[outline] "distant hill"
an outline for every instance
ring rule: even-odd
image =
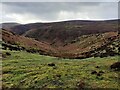
[[[47,42],[51,44],[57,45],[57,46],[61,45],[65,45],[65,44],[70,42],[78,38],[79,36],[93,34],[103,33],[107,32],[118,31],[118,20],[99,21],[95,21],[81,20],[73,20],[69,21],[58,22],[48,23],[33,23],[21,25],[16,25],[12,27],[10,27],[10,29],[7,28],[9,30],[15,33],[15,34],[22,35],[26,37],[28,37],[33,38],[39,41]],[[2,28],[5,28],[6,30],[5,26]],[[8,26],[7,23],[6,26]]]
[[[3,28],[7,30],[11,30],[11,28],[21,24],[17,23],[11,22],[9,23],[4,23],[0,24],[0,28]]]

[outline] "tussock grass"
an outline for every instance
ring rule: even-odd
[[[3,75],[2,80],[3,84],[3,88],[47,88],[74,88],[78,87],[83,88],[118,88],[118,72],[110,69],[110,65],[118,61],[118,57],[120,56],[109,57],[101,58],[96,58],[78,59],[65,59],[47,56],[43,56],[38,54],[34,54],[21,51],[4,51],[3,49],[3,53],[8,52],[12,55],[2,59],[2,67]],[[98,72],[101,71],[105,72],[100,76],[98,76],[94,74],[92,74],[90,73],[94,70]],[[56,65],[54,66],[48,66],[49,63],[53,63]],[[96,66],[99,66],[99,68],[96,68]]]

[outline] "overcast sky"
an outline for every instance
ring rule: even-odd
[[[54,22],[58,21],[73,20],[104,20],[117,19],[118,17],[118,3],[116,2],[3,2],[2,5],[2,22],[9,22],[26,23],[43,22]]]

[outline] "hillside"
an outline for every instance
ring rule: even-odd
[[[0,28],[1,27],[7,30],[11,31],[11,28],[21,24],[13,22],[8,22],[10,23],[4,23],[0,24]]]
[[[105,56],[103,55],[111,56],[111,55],[113,56],[118,54],[118,48],[120,44],[119,45],[119,40],[120,34],[119,36],[117,32],[108,32],[100,34],[96,34],[84,35],[80,36],[76,39],[70,42],[67,42],[63,45],[61,45],[57,46],[53,44],[49,44],[48,42],[44,42],[38,41],[33,38],[30,38],[22,36],[16,35],[12,33],[5,30],[2,30],[2,39],[5,43],[6,44],[15,45],[17,47],[24,47],[25,49],[26,50],[30,52],[43,54],[45,55],[49,55],[57,57],[66,58],[82,58],[95,57],[99,57],[99,56],[103,57]],[[104,52],[104,55],[103,54]]]
[[[15,51],[3,50],[3,54],[10,53],[10,55],[5,58],[3,58],[2,65],[2,90],[9,90],[9,88],[13,90],[20,90],[24,88],[26,89],[26,88],[30,90],[37,89],[37,90],[46,89],[54,89],[65,88],[69,90],[69,89],[73,88],[76,90],[81,90],[81,88],[91,90],[91,89],[98,90],[98,88],[107,90],[111,89],[114,90],[119,90],[120,88],[120,87],[118,84],[118,80],[120,77],[117,75],[120,74],[120,72],[118,71],[111,70],[110,67],[113,63],[117,62],[120,57],[116,56],[112,57],[99,58],[78,59],[62,59],[53,57],[38,55],[40,54],[35,54],[29,53],[22,51]],[[51,62],[52,63],[56,64],[54,66],[50,66]],[[93,71],[97,73],[92,73]]]
[[[103,23],[102,20],[99,24],[92,21],[67,21],[63,22],[49,23],[42,24],[44,23],[38,23],[14,26],[9,29],[1,28],[0,32],[2,32],[2,42],[1,40],[2,46],[2,89],[4,90],[11,89],[20,90],[24,88],[27,88],[31,90],[35,88],[36,89],[42,89],[67,88],[73,88],[77,90],[89,89],[118,89],[120,88],[118,84],[119,76],[118,76],[120,69],[120,62],[118,62],[120,54],[120,33],[119,33],[116,21],[109,21]]]
[[[18,49],[19,51],[19,48],[23,48],[23,50],[28,50],[28,52],[31,50],[36,50],[37,51],[38,50],[40,54],[42,51],[42,54],[45,54],[49,52],[49,53],[53,53],[51,51],[55,52],[55,50],[46,43],[40,42],[33,39],[22,36],[16,35],[12,33],[5,30],[2,30],[2,36],[3,44],[2,42],[3,46],[10,48],[8,47],[10,47],[14,49],[15,46],[17,50]]]
[[[7,23],[5,28],[5,24],[3,28],[7,30],[7,29],[15,33],[15,34],[22,35],[26,37],[34,38],[35,39],[39,41],[48,42],[49,44],[53,44],[58,46],[63,45],[66,43],[70,42],[78,38],[79,36],[84,35],[94,34],[103,33],[107,32],[118,31],[118,20],[99,21],[95,21],[79,20],[74,20],[70,21],[57,22],[49,23],[37,23],[23,24],[25,25],[21,24],[16,26],[10,27],[10,29],[6,28],[8,26]]]
[[[27,37],[31,37],[34,38],[39,41],[46,41],[50,43],[51,44],[59,45],[63,45],[64,43],[69,42],[78,38],[79,36],[84,35],[95,34],[107,32],[117,31],[118,29],[117,25],[117,21],[97,21],[99,22],[95,21],[68,21],[64,22],[52,23],[45,24],[42,26],[41,26],[37,29],[32,29],[24,33],[23,35]]]

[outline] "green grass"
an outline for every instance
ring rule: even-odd
[[[2,60],[2,64],[3,78],[2,76],[3,87],[12,88],[55,88],[76,88],[79,83],[83,82],[85,83],[84,87],[89,88],[118,88],[118,72],[116,72],[110,69],[110,65],[117,61],[118,61],[118,56],[101,58],[96,58],[78,59],[62,59],[53,57],[38,55],[40,54],[31,54],[26,52],[12,51],[7,51],[8,52],[12,53],[11,54],[11,56],[8,56]],[[102,76],[98,76],[93,74],[91,74],[92,70],[96,70],[97,72],[101,71],[101,70],[105,72]],[[51,67],[52,66],[48,66],[49,63],[55,63],[55,66]],[[96,66],[99,66],[99,68],[96,68]],[[5,51],[2,52],[5,53],[6,51]]]

